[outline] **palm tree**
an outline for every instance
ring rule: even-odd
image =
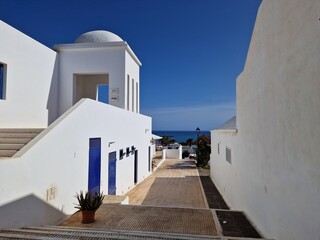
[[[165,146],[171,145],[170,144],[175,142],[175,139],[172,138],[172,136],[162,136],[162,139],[160,140],[162,145]]]

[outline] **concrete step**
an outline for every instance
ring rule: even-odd
[[[0,157],[3,157],[1,158],[6,157],[12,157],[16,152],[17,154],[17,150],[0,150]]]
[[[0,138],[29,138],[31,139],[38,135],[40,133],[34,132],[27,133],[23,132],[1,132],[0,130]]]
[[[199,240],[221,240],[221,237],[215,236],[199,236],[195,235],[175,234],[160,233],[150,232],[128,231],[113,231],[101,229],[85,228],[45,227],[37,227],[35,228],[29,228],[8,230],[4,230],[0,231],[0,239],[11,239],[15,238],[24,239],[78,239],[86,240],[93,239],[99,240],[100,239],[150,239],[158,240],[171,239]]]
[[[187,234],[176,234],[170,233],[150,232],[134,231],[120,230],[111,230],[91,228],[77,228],[73,227],[51,226],[47,226],[45,227],[32,227],[20,229],[0,230],[0,239],[48,239],[52,240],[59,239],[76,239],[89,240],[96,239],[94,240],[111,239],[128,239],[139,240],[143,239],[164,240],[174,240],[178,239],[185,240],[249,240],[254,240],[255,238],[234,237],[218,236],[191,235]]]
[[[202,236],[194,235],[161,233],[151,232],[129,231],[113,231],[101,229],[85,228],[58,227],[57,226],[53,227],[47,226],[49,227],[45,227],[25,228],[21,229],[1,230],[0,233],[0,239],[52,239],[50,240],[59,239],[80,239],[84,240],[95,239],[134,239],[138,240],[143,239],[166,240],[173,240],[177,239],[188,240],[220,240],[225,239],[219,236]]]
[[[11,157],[27,144],[40,133],[44,130],[42,129],[29,129],[5,128],[7,129],[0,128],[0,158],[6,158]]]
[[[38,133],[38,134],[44,130],[43,128],[32,128],[28,129],[24,128],[0,128],[0,133]]]
[[[33,139],[27,138],[0,138],[0,144],[26,144],[32,140]]]
[[[0,144],[0,150],[20,150],[24,145],[25,144]]]

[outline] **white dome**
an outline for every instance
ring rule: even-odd
[[[102,30],[99,30],[95,31],[91,31],[83,34],[79,37],[76,39],[75,43],[99,43],[114,42],[123,41],[119,36],[111,32]]]

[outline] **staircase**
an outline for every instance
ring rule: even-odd
[[[18,229],[6,230],[0,230],[0,240],[13,239],[48,239],[52,240],[65,239],[98,240],[113,239],[133,239],[138,240],[142,239],[165,240],[174,240],[178,239],[187,240],[229,240],[229,238],[218,236],[203,236],[182,234],[162,233],[149,232],[116,230],[116,231],[100,229],[88,228],[76,228],[68,227],[50,226],[45,227],[39,227]]]
[[[27,144],[40,133],[44,130],[42,129],[12,129],[6,128],[8,129],[0,129],[0,158],[6,158],[14,156],[15,154]]]

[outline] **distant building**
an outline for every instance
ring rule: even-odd
[[[212,144],[211,165],[211,177],[231,208],[235,209],[244,210],[257,226],[266,238],[284,240],[319,239],[320,213],[320,47],[320,23],[319,19],[320,5],[320,0],[311,0],[303,1],[291,0],[273,1],[265,0],[261,4],[256,21],[244,70],[237,79],[237,116],[219,128],[211,131]]]
[[[83,34],[72,44],[56,45],[53,51],[1,21],[0,21],[0,135],[0,214],[7,217],[0,218],[0,228],[50,224],[58,222],[68,214],[75,212],[74,204],[75,200],[74,195],[81,190],[102,191],[106,194],[123,194],[150,174],[152,170],[151,160],[152,156],[152,131],[151,118],[140,114],[140,91],[139,70],[141,63],[127,43],[113,33],[105,31],[94,31]]]

